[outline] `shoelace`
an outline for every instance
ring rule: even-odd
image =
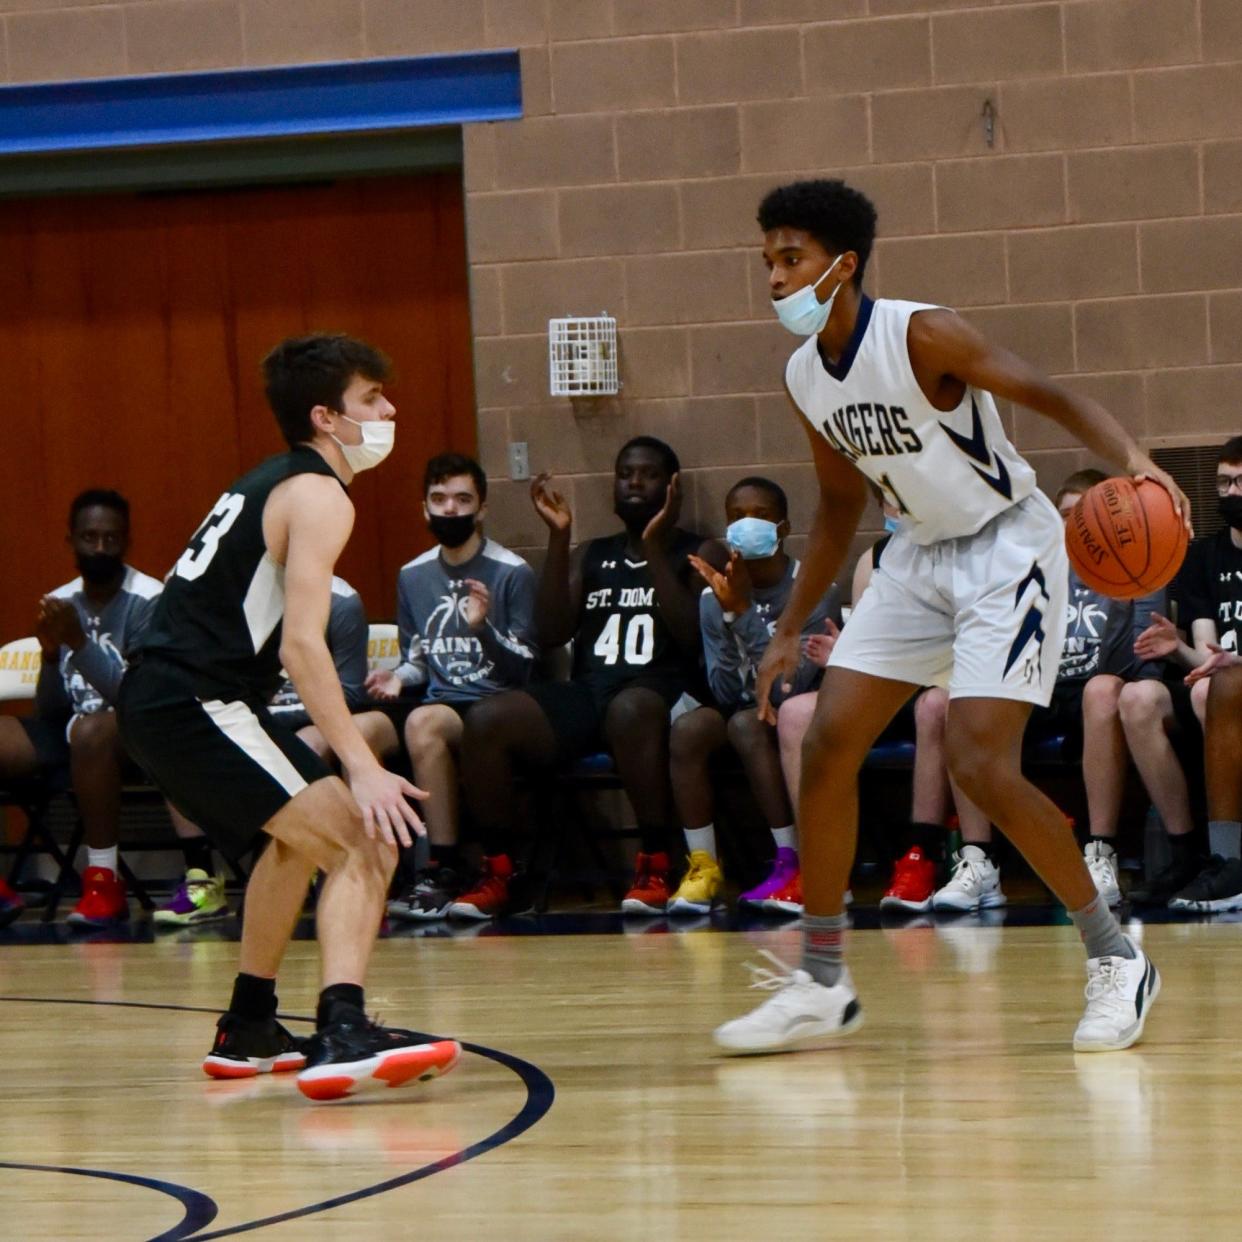
[[[981,888],[984,882],[984,866],[962,855],[954,867],[953,881],[960,884],[964,887]]]
[[[1101,963],[1099,970],[1088,979],[1085,991],[1085,995],[1089,1005],[1121,1005],[1125,1003],[1124,992],[1124,982],[1119,964],[1114,959],[1104,959]]]
[[[768,959],[778,969],[772,970],[762,965],[746,961],[744,965],[751,974],[751,988],[766,991],[778,991],[794,982],[795,969],[775,954],[767,950],[759,950],[760,954]]]

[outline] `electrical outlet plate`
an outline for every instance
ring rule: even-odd
[[[530,476],[528,445],[526,441],[508,443],[508,458],[510,478],[515,481],[529,480]]]

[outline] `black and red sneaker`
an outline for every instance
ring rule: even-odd
[[[7,926],[19,917],[26,907],[23,899],[4,879],[0,877],[0,928]]]
[[[233,1079],[250,1077],[260,1074],[301,1070],[307,1062],[303,1047],[306,1041],[293,1035],[273,1018],[258,1021],[245,1019],[227,1011],[218,1021],[216,1038],[212,1049],[202,1063],[202,1068],[208,1076],[219,1079]]]
[[[450,1071],[461,1055],[461,1045],[453,1040],[430,1041],[423,1035],[396,1028],[387,1028],[366,1018],[363,1012],[342,1006],[334,1011],[331,1022],[306,1040],[306,1066],[297,1077],[298,1089],[309,1099],[320,1101],[339,1099],[366,1088],[398,1087],[415,1080],[425,1081]]]

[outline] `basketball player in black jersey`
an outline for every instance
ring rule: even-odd
[[[700,647],[697,598],[704,584],[686,558],[702,550],[700,537],[677,527],[680,499],[677,455],[663,441],[646,436],[632,439],[619,451],[614,470],[614,507],[626,530],[570,549],[572,512],[544,474],[532,482],[532,501],[549,530],[548,554],[540,579],[535,618],[540,642],[546,649],[574,641],[574,661],[571,681],[539,683],[484,700],[467,717],[463,747],[464,786],[473,816],[486,830],[487,870],[478,887],[454,904],[454,913],[489,916],[503,909],[512,868],[504,849],[509,836],[515,763],[544,767],[607,749],[612,755],[637,818],[642,840],[636,879],[622,906],[629,913],[660,914],[668,902],[668,839],[672,810],[668,754],[669,710],[692,684]]]
[[[461,1049],[454,1041],[428,1043],[410,1032],[382,1028],[365,1017],[363,983],[400,843],[424,829],[408,798],[426,795],[379,764],[349,714],[326,640],[333,567],[352,529],[354,509],[345,489],[357,472],[380,463],[393,445],[395,409],[382,393],[389,362],[368,345],[344,336],[318,335],[284,341],[264,361],[267,397],[291,450],[271,458],[230,485],[201,524],[169,576],[139,657],[121,684],[117,719],[127,748],[177,808],[194,820],[231,857],[268,838],[248,883],[239,975],[203,1070],[216,1078],[299,1069],[298,1086],[311,1099],[333,1099],[365,1086],[394,1086],[451,1069]],[[323,981],[315,1035],[301,1045],[276,1020],[275,978],[316,868],[327,873],[317,912]],[[304,743],[269,714],[266,705],[280,681],[282,663],[346,777],[340,780]]]

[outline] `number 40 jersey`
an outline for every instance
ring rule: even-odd
[[[627,557],[627,535],[623,533],[593,540],[587,545],[582,562],[582,613],[574,644],[573,680],[587,683],[599,703],[606,704],[616,693],[630,685],[645,685],[658,690],[673,702],[691,685],[696,655],[683,652],[676,643],[655,601],[655,591],[647,560]],[[667,552],[679,580],[685,583],[691,571],[686,558],[701,546],[701,537],[677,528],[672,534]]]
[[[284,569],[268,555],[261,524],[267,498],[278,484],[303,472],[337,477],[322,455],[303,445],[265,461],[229,486],[198,528],[168,577],[141,649],[144,656],[162,659],[185,671],[192,692],[201,699],[257,699],[265,704],[282,683],[279,652],[284,605]]]

